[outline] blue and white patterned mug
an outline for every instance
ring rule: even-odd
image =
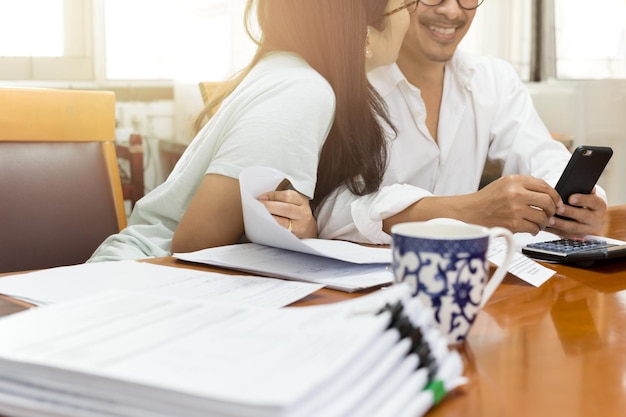
[[[512,233],[506,228],[491,228],[450,220],[438,219],[434,221],[401,223],[393,226],[391,230],[393,258],[392,264],[395,282],[407,282],[413,291],[413,295],[419,297],[426,306],[431,307],[440,331],[446,336],[450,344],[460,343],[464,341],[479,311],[491,296],[506,274],[515,251]],[[489,262],[487,257],[489,240],[498,237],[503,237],[507,243],[507,252],[502,263],[489,280]]]

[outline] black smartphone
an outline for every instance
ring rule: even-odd
[[[587,194],[591,193],[613,153],[612,148],[603,146],[579,146],[573,153],[568,163],[555,187],[556,191],[559,193],[564,203],[566,203],[571,195],[576,193]]]

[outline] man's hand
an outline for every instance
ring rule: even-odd
[[[591,194],[574,194],[570,196],[568,203],[559,214],[570,219],[554,218],[550,220],[548,226],[551,232],[559,235],[564,238],[580,238],[591,234],[595,234],[599,233],[607,207],[606,203],[595,193],[595,187]]]
[[[466,207],[468,212],[468,221],[491,227],[498,226],[507,228],[513,232],[527,232],[534,235],[549,226],[555,214],[563,214],[565,206],[557,192],[545,181],[525,175],[508,175],[489,184],[474,194],[468,196],[469,203]]]
[[[384,220],[383,225],[384,229],[388,234],[394,224],[410,221],[424,221],[440,217],[456,219],[469,223],[477,224],[489,227],[504,227],[514,232],[527,232],[534,235],[549,226],[551,220],[555,214],[564,214],[564,205],[558,193],[548,184],[544,181],[527,175],[507,175],[489,184],[482,189],[474,193],[456,196],[433,196],[423,198],[403,211]]]
[[[273,191],[262,194],[258,198],[265,206],[270,213],[278,223],[289,230],[296,236],[300,238],[314,238],[318,237],[316,220],[312,213],[309,202],[307,197],[294,190],[286,190],[284,191]]]

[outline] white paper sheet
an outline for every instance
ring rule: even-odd
[[[516,276],[526,282],[536,287],[540,286],[556,273],[555,271],[542,265],[519,252],[520,251],[516,251],[513,256],[511,263],[507,268],[508,272]],[[491,262],[498,266],[502,264],[506,253],[506,241],[501,237],[490,242],[488,257]],[[514,239],[517,245],[516,235],[514,235]]]
[[[387,284],[393,282],[393,275],[386,264],[356,264],[322,256],[318,256],[252,243],[240,244],[211,248],[189,253],[176,253],[172,255],[179,259],[192,262],[214,265],[258,274],[323,284],[328,288],[351,292]]]
[[[53,268],[29,273],[8,276],[0,278],[0,293],[30,302],[37,305],[53,304],[78,298],[106,290],[121,289],[139,291],[149,294],[170,296],[192,300],[212,300],[222,302],[231,302],[251,306],[277,308],[290,304],[320,289],[323,285],[253,276],[232,275],[170,267],[135,261],[120,261],[83,264],[73,266]]]
[[[383,247],[368,247],[349,242],[343,241],[316,239],[300,239],[276,222],[262,203],[258,201],[258,196],[265,192],[274,190],[279,183],[285,178],[285,174],[275,169],[267,167],[249,167],[242,171],[239,178],[246,235],[251,242],[279,248],[361,264],[382,263],[387,264],[391,262],[391,252],[389,248]]]

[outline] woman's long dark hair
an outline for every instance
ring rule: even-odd
[[[386,165],[386,151],[384,131],[379,121],[383,120],[391,126],[383,102],[367,80],[365,68],[365,53],[367,25],[381,29],[385,21],[383,14],[388,0],[258,0],[257,17],[262,34],[257,51],[251,63],[208,101],[196,124],[196,128],[200,127],[213,108],[232,92],[255,64],[268,52],[277,50],[297,53],[329,82],[334,91],[336,99],[335,119],[321,152],[318,168],[316,187],[312,207],[315,211],[327,196],[337,187],[345,183],[354,194],[363,195],[377,190],[382,180]],[[251,19],[254,0],[249,0],[246,9],[246,26],[251,35]]]

